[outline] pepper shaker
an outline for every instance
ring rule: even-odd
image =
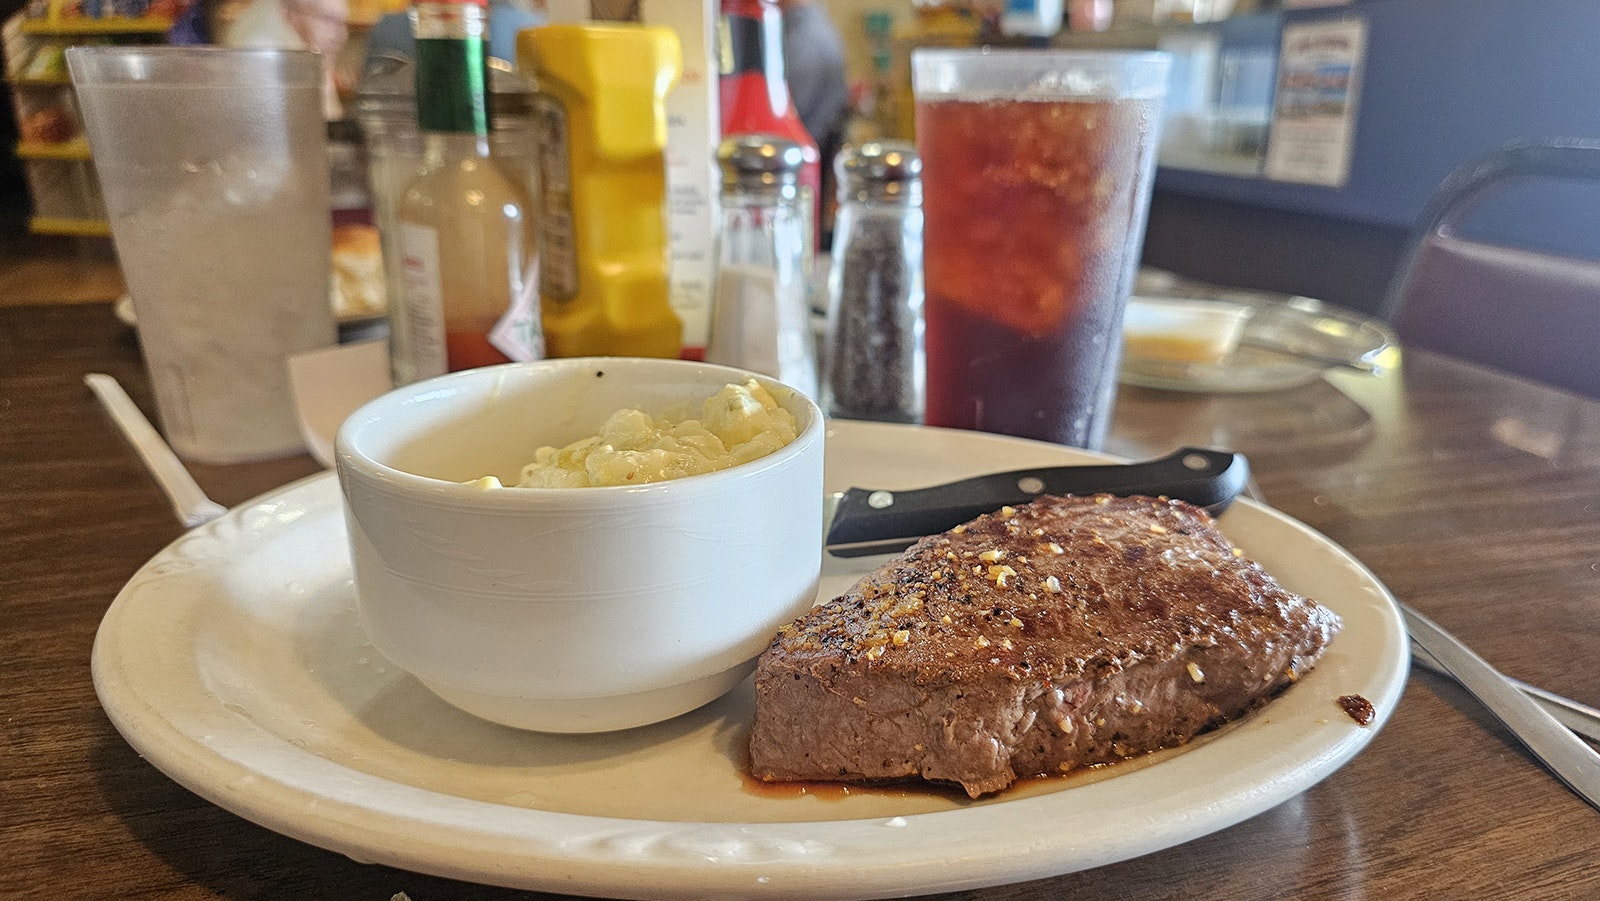
[[[924,413],[923,286],[922,262],[923,232],[919,157],[910,142],[881,141],[843,150],[835,162],[839,201],[832,249],[822,406],[829,416],[908,423],[921,422]]]
[[[806,231],[810,221],[804,213],[798,179],[804,156],[800,144],[774,135],[740,135],[723,140],[717,156],[723,174],[718,241],[718,270],[706,360],[767,374],[812,397],[817,391],[815,342],[806,292]]]

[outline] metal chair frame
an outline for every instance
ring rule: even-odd
[[[1510,180],[1523,177],[1600,183],[1600,140],[1581,137],[1513,142],[1459,166],[1439,186],[1416,223],[1380,311],[1397,329],[1403,342],[1426,347],[1591,396],[1600,397],[1600,262],[1460,237],[1459,226],[1488,194]],[[1469,260],[1478,270],[1460,274],[1451,283],[1463,283],[1461,297],[1428,296],[1428,277],[1441,275],[1434,268],[1452,252],[1458,262]],[[1518,274],[1528,276],[1522,296],[1472,298],[1471,288],[1494,289],[1497,278],[1513,282]],[[1462,317],[1496,314],[1492,323],[1462,323]]]

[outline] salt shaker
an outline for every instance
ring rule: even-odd
[[[923,331],[923,214],[921,209],[920,160],[911,143],[884,140],[842,150],[835,163],[839,201],[832,248],[822,406],[827,414],[847,418],[912,423],[921,422],[925,407]]]
[[[814,398],[817,388],[815,349],[806,294],[805,233],[809,220],[802,210],[798,176],[804,158],[800,144],[772,135],[741,135],[728,138],[719,146],[718,159],[722,171],[721,218],[718,239],[718,270],[706,360],[769,375]]]

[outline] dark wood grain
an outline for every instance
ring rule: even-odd
[[[141,564],[181,532],[162,495],[80,380],[87,370],[114,374],[148,412],[152,408],[133,336],[101,305],[0,308],[0,898],[387,898],[403,889],[414,899],[540,897],[361,864],[278,835],[202,801],[141,760],[113,729],[96,702],[88,666],[98,621],[119,589]],[[1600,405],[1426,354],[1414,354],[1398,373],[1255,396],[1189,396],[1125,388],[1110,450],[1137,457],[1185,443],[1227,445],[1248,453],[1265,499],[1351,550],[1395,591],[1511,674],[1595,705],[1600,696]],[[1392,718],[1365,752],[1314,789],[1246,822],[1164,852],[1061,878],[946,896],[984,901],[1097,898],[1600,898],[1600,816],[1559,785],[1461,691],[1438,677],[1417,673]],[[308,457],[257,465],[196,468],[212,496],[231,504],[316,470]]]

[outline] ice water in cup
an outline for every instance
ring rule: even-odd
[[[321,102],[322,67],[317,55],[304,51],[108,46],[71,48],[68,61],[88,133],[116,247],[133,304],[162,431],[179,455],[195,462],[226,463],[288,455],[304,450],[285,365],[289,355],[333,345],[336,335],[330,300],[331,223],[328,151]]]

